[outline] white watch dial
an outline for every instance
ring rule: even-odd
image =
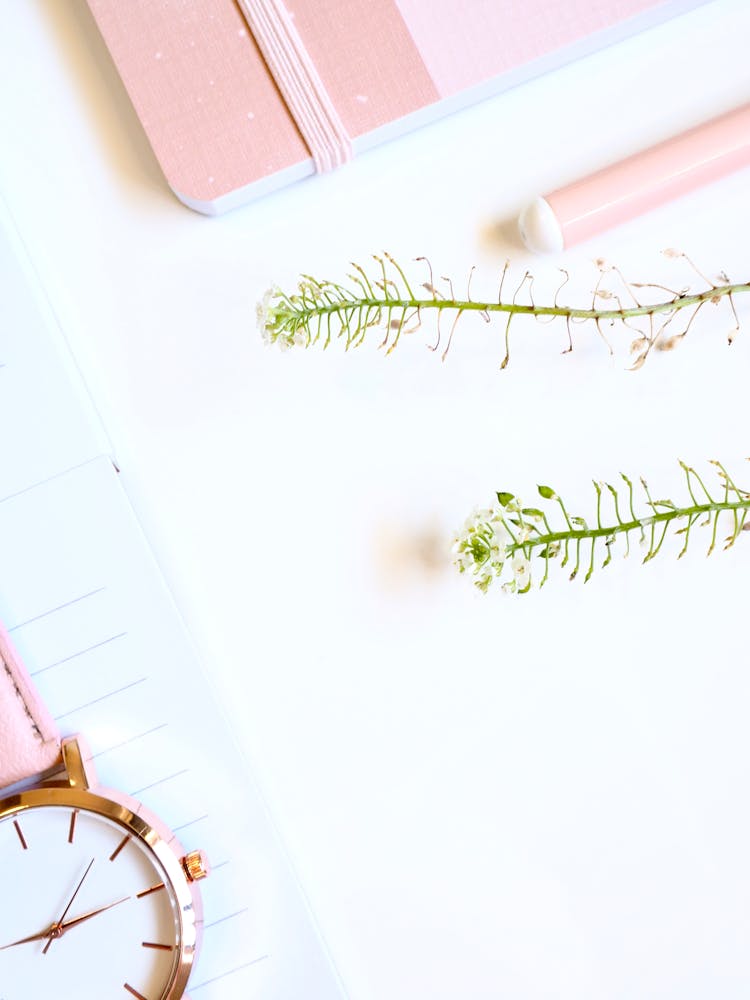
[[[88,810],[56,805],[23,809],[0,820],[0,857],[2,861],[0,921],[0,1000],[38,1000],[58,997],[79,1000],[160,1000],[167,995],[180,959],[182,946],[179,906],[167,875],[148,845],[115,821]]]

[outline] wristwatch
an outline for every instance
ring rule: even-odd
[[[79,736],[62,738],[4,629],[0,626],[0,979],[0,1000],[129,1000],[176,1000],[184,995],[200,942],[203,919],[197,883],[209,873],[208,863],[203,851],[186,852],[165,825],[131,797],[98,786],[86,742]]]

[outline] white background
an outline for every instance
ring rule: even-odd
[[[313,179],[221,218],[204,219],[180,205],[169,192],[82,0],[5,0],[3,7],[0,182],[114,441],[124,482],[269,803],[344,983],[353,999],[746,997],[750,988],[750,920],[747,603],[748,541],[705,561],[703,538],[678,565],[670,552],[645,567],[618,557],[585,586],[556,571],[546,589],[517,599],[479,595],[448,569],[427,570],[412,543],[433,533],[445,541],[473,506],[505,488],[534,501],[536,482],[549,482],[581,513],[592,514],[592,480],[643,474],[659,495],[681,494],[678,457],[701,465],[719,456],[745,480],[749,307],[738,301],[745,328],[728,349],[730,314],[713,310],[674,354],[656,356],[639,374],[626,372],[629,337],[613,330],[614,359],[593,331],[578,329],[574,354],[562,356],[565,329],[518,323],[511,366],[501,373],[502,327],[462,320],[446,363],[426,348],[434,329],[408,339],[386,360],[372,335],[357,353],[279,353],[265,349],[255,329],[254,305],[271,281],[290,289],[300,271],[338,279],[351,261],[386,248],[404,262],[423,254],[459,284],[476,263],[474,296],[494,294],[505,257],[554,290],[557,265],[568,267],[583,297],[597,280],[593,259],[603,255],[636,280],[685,284],[684,264],[659,256],[666,245],[682,248],[708,273],[747,279],[750,206],[747,169],[554,260],[531,260],[518,243],[512,221],[528,198],[748,100],[749,4],[722,0],[375,151],[334,175]]]

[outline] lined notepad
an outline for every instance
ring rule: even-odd
[[[214,871],[203,884],[205,943],[188,992],[196,1000],[293,1000],[336,1000],[344,995],[268,814],[235,744],[110,459],[107,438],[65,352],[64,344],[0,202],[0,291],[5,308],[0,344],[0,615],[64,735],[83,733],[92,749],[100,781],[137,797],[169,825],[187,849],[205,848]]]

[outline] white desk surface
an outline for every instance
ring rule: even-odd
[[[728,349],[729,313],[717,309],[678,349],[629,374],[622,335],[613,360],[594,333],[580,329],[575,353],[563,357],[564,330],[519,323],[513,364],[500,373],[502,327],[461,324],[445,364],[418,334],[386,360],[372,340],[353,355],[269,351],[255,332],[254,304],[271,281],[288,288],[301,270],[336,279],[353,260],[385,248],[404,261],[427,254],[438,272],[462,279],[477,264],[476,286],[492,294],[504,258],[550,282],[557,264],[568,268],[584,291],[595,281],[594,257],[607,257],[634,279],[683,284],[681,264],[659,256],[665,246],[680,247],[709,272],[747,280],[750,204],[748,170],[618,229],[557,260],[533,260],[519,246],[511,222],[527,198],[747,100],[750,4],[721,0],[362,157],[346,169],[299,185],[223,217],[208,220],[181,206],[169,193],[82,0],[5,0],[2,57],[0,182],[109,430],[130,496],[252,765],[352,1000],[747,997],[750,986],[750,920],[747,603],[750,538],[727,553],[659,558],[645,567],[618,558],[586,586],[557,574],[544,590],[516,599],[480,595],[450,571],[428,573],[394,552],[394,537],[449,531],[500,488],[534,496],[536,482],[548,482],[590,512],[593,479],[643,473],[659,494],[682,490],[677,461],[722,458],[740,471],[748,449],[747,414],[750,308],[738,301],[744,329]]]

